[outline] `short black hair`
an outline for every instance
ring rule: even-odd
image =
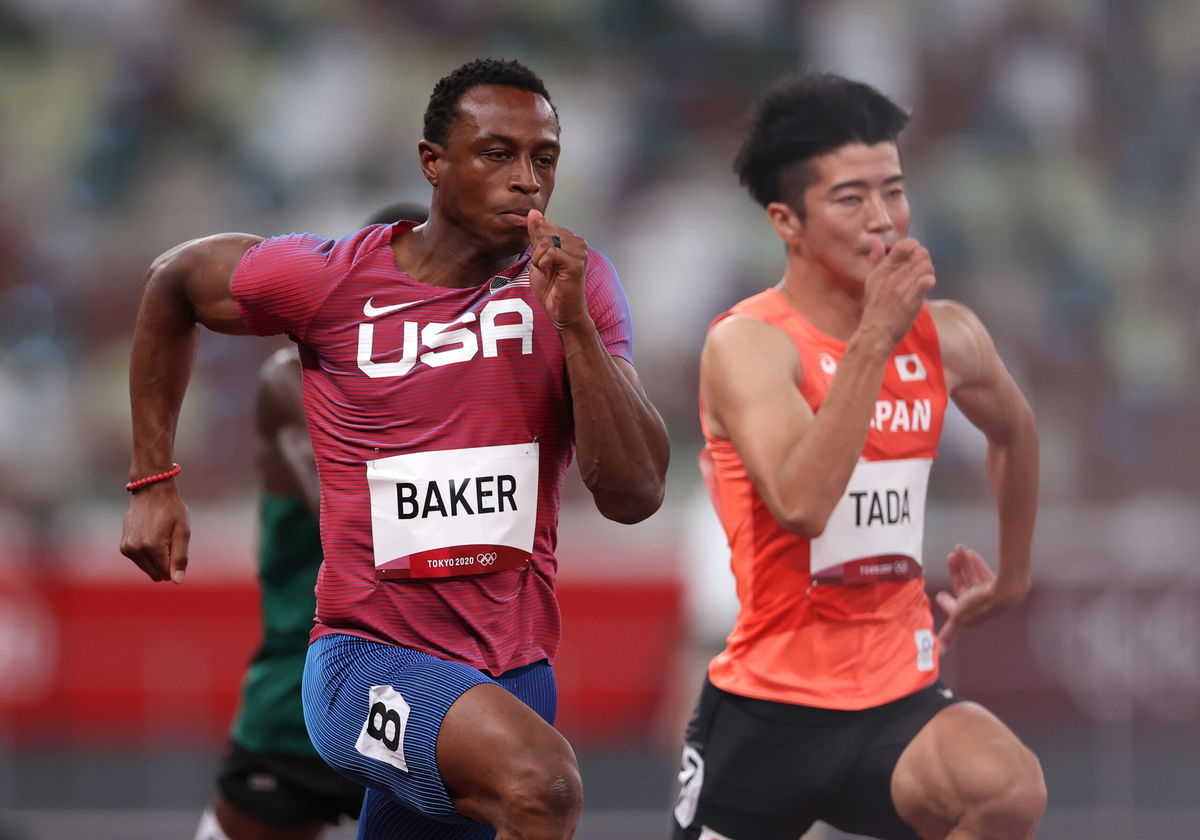
[[[428,219],[428,208],[423,204],[416,202],[397,202],[381,208],[372,215],[366,222],[366,226],[382,224],[392,224],[402,220],[423,223]]]
[[[557,120],[557,112],[541,78],[527,67],[517,61],[487,58],[473,60],[464,64],[439,80],[435,85],[424,115],[424,139],[445,146],[451,125],[458,114],[458,103],[467,91],[479,85],[495,85],[513,87],[540,95],[548,102]]]
[[[734,171],[754,199],[764,207],[775,201],[785,201],[803,215],[803,192],[812,182],[811,159],[851,143],[873,145],[883,142],[895,142],[909,121],[909,114],[890,99],[871,86],[833,74],[808,74],[785,78],[770,89],[755,105],[748,134],[735,160]]]

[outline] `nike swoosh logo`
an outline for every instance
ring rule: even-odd
[[[420,300],[397,304],[378,307],[373,306],[373,296],[365,304],[363,310],[365,316],[369,318],[377,317],[392,312],[396,311],[424,302]]]

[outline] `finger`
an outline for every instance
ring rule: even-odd
[[[132,561],[152,580],[157,581],[164,579],[161,573],[159,565],[156,563],[153,549],[145,545],[141,540],[129,535],[128,530],[122,536],[120,552]]]
[[[972,585],[982,585],[991,581],[994,577],[994,573],[990,566],[978,552],[963,547],[962,552],[964,571]]]
[[[935,599],[939,607],[951,618],[958,607],[958,599],[954,595],[947,591],[940,591],[935,595]]]
[[[921,246],[915,239],[909,238],[904,238],[895,243],[888,253],[887,258],[893,263],[898,263],[908,261]]]
[[[951,582],[952,590],[956,593],[960,593],[965,590],[967,584],[964,573],[963,558],[957,548],[947,556],[947,565],[951,578]]]
[[[948,650],[953,644],[956,639],[959,632],[959,628],[957,622],[952,618],[947,620],[937,635],[943,650]]]
[[[887,253],[886,247],[882,237],[875,235],[870,235],[870,260],[872,267],[878,265],[883,259]]]
[[[190,541],[190,530],[186,524],[180,523],[175,526],[172,533],[170,552],[170,579],[177,584],[183,583],[188,563],[188,553]]]
[[[123,551],[138,567],[142,571],[153,581],[160,581],[165,579],[160,570],[159,566],[149,552],[138,550],[132,550],[127,552]]]

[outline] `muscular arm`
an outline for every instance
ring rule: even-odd
[[[987,440],[987,472],[999,517],[999,559],[991,593],[997,609],[1013,606],[1023,598],[1030,587],[1031,546],[1037,506],[1039,453],[1035,420],[1030,406],[1000,359],[984,326],[968,308],[948,300],[929,305],[938,329],[949,394],[966,417],[983,432]],[[962,616],[967,627],[987,616]]]
[[[808,538],[819,536],[845,488],[866,440],[870,419],[882,382],[884,366],[893,346],[883,332],[861,328],[850,340],[819,413],[815,415],[797,389],[802,373],[799,356],[789,337],[779,328],[750,318],[733,316],[714,327],[706,343],[701,358],[701,392],[709,430],[731,441],[740,456],[750,478],[772,515],[786,530]]]
[[[605,517],[628,525],[651,516],[661,505],[665,488],[665,476],[669,459],[669,440],[663,421],[645,394],[634,367],[624,359],[610,355],[591,321],[587,320],[559,330],[563,344],[572,398],[578,463],[585,484],[591,492],[598,508]]]
[[[804,373],[791,339],[779,328],[747,318],[733,316],[713,328],[702,355],[701,391],[710,430],[732,441],[764,503],[784,529],[809,538],[820,536],[845,489],[864,446],[887,359],[898,342],[908,332],[935,280],[927,250],[911,239],[903,239],[885,256],[881,239],[872,243],[874,266],[864,282],[862,313],[818,413],[814,414],[797,389]]]
[[[577,455],[581,474],[600,512],[608,519],[628,524],[646,519],[662,505],[670,449],[665,425],[644,392],[634,368],[627,362],[608,353],[586,306],[585,281],[588,243],[566,229],[550,223],[536,209],[527,215],[531,245],[530,277],[535,293],[557,329],[563,345],[572,399]]]
[[[300,361],[294,349],[276,351],[263,365],[256,407],[257,426],[261,445],[260,470],[264,486],[270,493],[300,497],[313,516],[320,518],[320,490],[316,463],[303,409]]]
[[[157,258],[148,271],[141,295],[130,366],[130,386],[133,440],[130,477],[135,479],[164,472],[171,466],[177,420],[194,361],[197,323],[227,334],[247,334],[229,289],[232,274],[245,251],[258,242],[260,238],[242,234],[224,234],[184,243]],[[134,492],[126,518],[121,550],[153,579],[182,581],[189,535],[186,509],[179,498],[173,481],[164,481]]]

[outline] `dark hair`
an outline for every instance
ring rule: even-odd
[[[910,119],[908,113],[871,86],[832,74],[811,74],[787,78],[776,84],[759,100],[754,108],[750,130],[734,162],[734,170],[753,198],[764,207],[772,201],[786,201],[803,215],[803,190],[812,183],[811,159],[851,143],[873,144],[895,141]]]
[[[451,125],[458,114],[458,103],[467,90],[480,85],[496,85],[512,87],[538,94],[547,100],[557,120],[557,112],[541,78],[530,69],[515,60],[485,59],[476,59],[461,66],[438,81],[435,85],[424,115],[424,139],[445,146]]]
[[[386,206],[378,210],[366,221],[365,225],[390,224],[403,220],[424,223],[428,218],[428,210],[426,206],[417,202],[398,202]]]

